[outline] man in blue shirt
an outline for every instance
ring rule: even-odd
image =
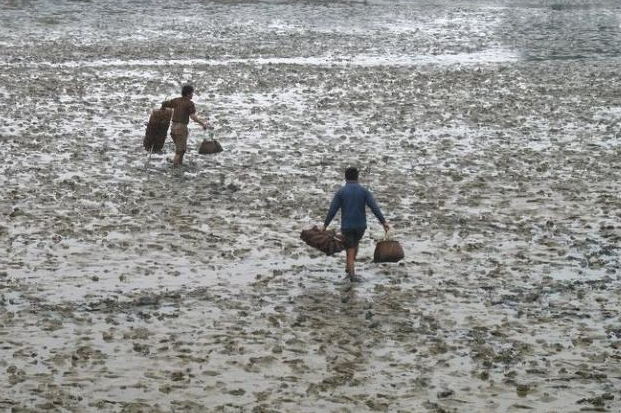
[[[383,226],[386,232],[391,229],[369,190],[361,186],[358,182],[359,171],[353,167],[348,167],[345,172],[346,184],[337,191],[332,201],[323,226],[323,231],[327,228],[339,209],[341,210],[341,231],[345,239],[346,257],[346,271],[351,282],[359,282],[363,280],[355,274],[355,261],[358,251],[358,245],[367,227],[365,208],[368,205],[373,213]]]

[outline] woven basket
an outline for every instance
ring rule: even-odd
[[[377,243],[374,254],[374,258],[373,262],[379,263],[380,262],[397,262],[404,258],[404,251],[399,242],[395,240],[388,239],[388,236],[386,235],[385,239]]]
[[[301,232],[300,238],[310,246],[323,252],[327,255],[331,255],[340,252],[344,249],[344,239],[341,234],[337,234],[335,230],[329,230],[323,231],[316,226],[311,227],[313,228]]]
[[[213,154],[218,153],[223,151],[223,149],[220,143],[216,140],[212,140],[204,139],[200,145],[198,151],[199,154]]]
[[[147,151],[160,152],[164,145],[170,124],[172,115],[172,110],[160,109],[159,110],[155,110],[151,113],[143,142],[143,146]]]

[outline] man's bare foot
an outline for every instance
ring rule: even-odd
[[[176,167],[181,166],[183,157],[180,155],[176,154],[173,160],[173,166]]]
[[[364,279],[358,275],[350,273],[349,276],[349,278],[350,282],[355,283],[360,283],[364,281]]]

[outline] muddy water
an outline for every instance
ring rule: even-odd
[[[619,411],[621,380],[621,284],[619,276],[620,158],[619,8],[612,2],[270,2],[132,2],[131,6],[101,1],[7,1],[0,4],[0,170],[0,410],[13,412],[394,411],[410,412]],[[373,220],[361,247],[359,270],[366,283],[351,286],[343,280],[343,257],[328,258],[308,249],[298,238],[300,230],[322,220],[345,165],[358,165],[406,250],[406,259],[397,265],[372,265],[373,241],[383,234]],[[169,163],[173,147],[148,159],[140,146],[149,109],[174,94],[185,81],[195,83],[198,112],[209,115],[226,152],[206,158],[195,151],[204,134],[193,126],[185,167],[174,171]]]

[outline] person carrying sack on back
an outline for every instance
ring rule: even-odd
[[[362,278],[356,275],[355,270],[355,261],[358,251],[359,242],[365,232],[367,226],[365,208],[367,205],[380,222],[386,232],[391,228],[387,222],[369,190],[361,186],[358,182],[359,171],[353,167],[348,167],[345,172],[345,176],[346,184],[339,189],[334,196],[322,228],[324,232],[340,208],[341,212],[341,231],[345,239],[346,259],[346,271],[351,282],[361,282]]]
[[[180,166],[187,148],[187,142],[189,133],[188,129],[189,119],[191,119],[202,126],[203,130],[207,130],[208,123],[200,119],[196,114],[196,108],[192,101],[194,89],[192,85],[184,85],[181,92],[182,96],[163,102],[161,106],[162,109],[168,108],[173,109],[171,132],[171,136],[175,145],[175,156],[173,162],[174,167]]]

